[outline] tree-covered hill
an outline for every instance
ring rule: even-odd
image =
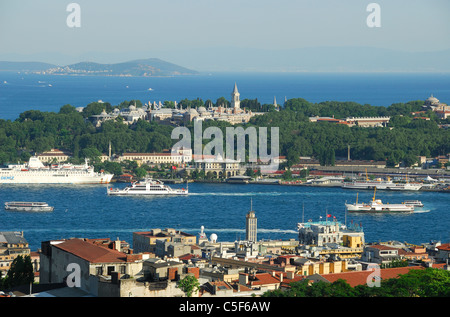
[[[336,157],[346,157],[349,144],[353,160],[384,160],[391,166],[403,161],[407,166],[414,163],[418,156],[432,157],[450,153],[450,130],[438,127],[438,123],[448,123],[448,121],[441,121],[430,111],[421,115],[430,117],[429,121],[414,118],[411,112],[421,109],[423,102],[418,101],[392,105],[388,107],[377,107],[349,102],[326,102],[315,104],[299,98],[288,100],[284,108],[279,111],[249,100],[248,104],[258,109],[267,109],[266,114],[253,117],[248,124],[242,124],[243,128],[252,127],[279,127],[280,135],[280,155],[287,156],[290,164],[295,164],[300,156],[314,156],[326,164],[331,164]],[[129,126],[117,121],[107,121],[99,128],[95,128],[86,118],[105,109],[109,111],[115,107],[124,108],[131,103],[141,105],[139,101],[126,101],[118,105],[91,103],[84,108],[83,112],[79,112],[71,105],[63,105],[58,113],[31,110],[23,113],[14,121],[0,119],[0,164],[22,160],[27,160],[30,155],[56,148],[70,151],[76,159],[82,159],[88,149],[95,149],[101,153],[107,153],[110,141],[113,153],[120,154],[126,152],[158,152],[172,147],[178,140],[171,140],[172,127],[154,122],[140,121],[136,124]],[[350,127],[341,124],[310,122],[308,118],[315,115],[342,118],[349,116],[391,116],[389,127],[372,128]],[[202,129],[212,126],[219,126],[225,134],[225,128],[232,126],[227,122],[205,121]],[[204,144],[211,140],[203,139]]]
[[[156,58],[149,58],[117,63],[105,64],[93,62],[81,62],[62,66],[45,63],[35,62],[6,62],[0,61],[0,71],[14,71],[18,72],[22,71],[31,72],[45,72],[49,74],[68,75],[75,74],[79,75],[122,76],[143,76],[147,77],[154,76],[196,75],[199,72]]]

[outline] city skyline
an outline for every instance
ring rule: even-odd
[[[72,12],[69,7],[70,1],[65,2],[52,0],[38,1],[23,0],[18,2],[4,1],[0,5],[0,37],[3,45],[0,51],[0,60],[29,61],[39,61],[64,65],[84,61],[93,61],[101,63],[113,63],[142,58],[158,58],[200,71],[449,71],[450,42],[444,40],[450,36],[450,23],[446,17],[450,4],[444,0],[423,1],[347,1],[343,4],[328,0],[271,2],[267,1],[173,1],[169,3],[158,1],[130,1],[126,3],[115,1],[75,1],[79,6],[79,27],[70,27],[67,21]],[[379,5],[379,27],[370,27],[366,21],[372,13],[369,6],[372,2]]]

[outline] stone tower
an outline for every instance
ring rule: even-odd
[[[248,241],[257,242],[257,219],[255,215],[255,213],[252,209],[252,202],[251,204],[251,210],[247,213],[246,218],[246,240]]]
[[[238,91],[236,83],[235,84],[234,89],[231,95],[232,99],[231,100],[231,107],[237,110],[240,109],[240,93]]]

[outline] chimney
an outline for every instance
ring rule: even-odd
[[[243,285],[247,285],[248,283],[248,274],[244,273],[240,273],[239,276],[239,284]]]
[[[120,252],[121,252],[121,242],[117,236],[117,240],[115,242],[115,249]]]
[[[284,276],[283,272],[280,272],[280,283],[284,282],[283,281],[283,276]]]
[[[111,272],[111,283],[114,284],[118,284],[118,283],[120,279],[120,273],[116,272]]]

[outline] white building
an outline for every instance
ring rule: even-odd
[[[136,161],[139,165],[144,164],[167,164],[182,165],[187,164],[191,162],[193,158],[192,153],[192,149],[181,147],[183,148],[173,149],[170,151],[159,153],[124,153],[117,158],[119,162],[128,160],[131,161]]]
[[[212,172],[215,178],[237,176],[241,174],[240,160],[225,159],[219,154],[213,158],[209,158],[195,159],[194,162],[194,168],[198,170],[203,171],[207,174],[208,172]]]
[[[263,113],[248,111],[240,108],[240,95],[236,83],[231,94],[231,106],[229,107],[225,104],[221,104],[214,107],[210,104],[196,108],[181,109],[176,106],[173,108],[163,108],[161,104],[159,105],[153,103],[149,110],[149,119],[155,121],[164,121],[177,124],[187,124],[193,121],[204,121],[211,120],[228,122],[232,124],[247,123],[253,116],[265,114]]]
[[[349,228],[340,223],[336,221],[329,220],[329,221],[310,222],[302,223],[298,223],[298,230],[299,244],[310,245],[323,246],[327,244],[344,244],[344,237],[347,236],[359,237],[362,244],[364,244],[364,234],[361,227],[360,229],[356,227]]]

